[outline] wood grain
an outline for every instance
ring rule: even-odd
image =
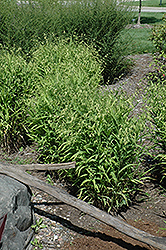
[[[51,164],[33,164],[17,165],[9,165],[11,166],[19,168],[26,171],[27,170],[31,171],[36,170],[42,170],[40,171],[47,170],[51,170],[49,171],[53,170],[66,169],[75,168],[76,166],[76,162],[70,162],[68,163]]]

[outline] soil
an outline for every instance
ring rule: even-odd
[[[156,249],[133,239],[119,232],[113,228],[87,215],[82,213],[78,210],[65,204],[42,192],[32,188],[33,195],[32,202],[37,219],[42,218],[43,224],[47,226],[47,228],[40,229],[36,235],[36,237],[42,245],[44,249],[82,250],[90,250],[88,249],[99,250],[101,249],[106,250],[110,249],[113,250],[152,250]],[[135,227],[147,232],[153,235],[166,237],[166,230],[162,230],[159,228],[166,228],[166,200],[166,194],[164,190],[160,188],[158,184],[148,181],[144,182],[144,191],[147,195],[145,197],[141,196],[137,196],[137,201],[130,208],[115,215],[120,219]],[[147,86],[147,82],[145,77],[148,72],[152,70],[149,65],[152,61],[152,55],[148,54],[132,56],[134,66],[130,73],[117,81],[114,85],[105,87],[108,90],[117,89],[122,87],[128,95],[133,95],[137,91],[141,90]],[[36,146],[33,145],[10,155],[0,150],[0,163],[22,164],[29,163],[33,163],[37,162]],[[48,172],[35,171],[30,173],[45,181],[50,181],[48,178]],[[63,189],[67,189],[66,183],[55,179],[53,185],[55,185]],[[139,97],[139,104],[135,111],[139,110],[139,106],[141,102],[142,94]],[[40,249],[38,245],[34,249]]]

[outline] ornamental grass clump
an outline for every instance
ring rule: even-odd
[[[152,146],[154,154],[153,157],[154,157],[156,161],[156,165],[154,170],[155,174],[160,175],[160,180],[164,183],[166,175],[166,68],[165,66],[166,54],[162,51],[160,55],[156,55],[154,59],[155,61],[154,72],[150,73],[148,78],[149,80],[149,86],[147,90],[146,99],[147,99],[149,115],[149,119],[151,123],[151,131],[150,129],[151,134],[150,139],[153,143],[153,146]]]
[[[33,55],[33,60],[36,70],[42,75],[43,80],[34,98],[30,99],[26,126],[31,140],[37,142],[39,149],[41,161],[47,163],[76,161],[77,169],[65,171],[61,174],[67,178],[78,190],[77,194],[79,198],[96,205],[107,210],[117,210],[125,205],[129,205],[132,197],[138,189],[138,185],[141,181],[142,175],[138,170],[138,159],[141,154],[141,148],[142,140],[141,133],[143,129],[142,123],[135,118],[131,118],[131,102],[120,95],[102,90],[99,87],[102,77],[102,70],[100,58],[94,47],[89,47],[83,43],[76,43],[71,40],[70,42],[63,41],[56,45],[50,44],[42,45]]]
[[[154,56],[154,64],[153,62],[154,70],[148,75],[149,85],[145,97],[147,101],[148,106],[147,106],[149,114],[149,119],[151,123],[150,137],[150,141],[152,142],[153,155],[152,156],[155,162],[154,171],[155,176],[157,176],[162,184],[164,184],[166,176],[166,62],[166,49],[165,44],[166,38],[165,34],[166,30],[166,15],[163,16],[164,23],[159,25],[155,26],[152,31],[152,39],[153,43],[157,50]]]
[[[24,125],[24,121],[26,116],[26,103],[29,98],[34,95],[36,83],[38,78],[38,76],[34,74],[33,70],[33,66],[29,63],[29,64],[19,55],[19,51],[9,51],[2,49],[0,52],[0,144],[2,147],[10,152],[12,150],[18,150],[18,148],[26,143],[25,134],[26,134]]]
[[[123,71],[128,69],[128,64],[125,60],[126,43],[121,43],[120,33],[131,20],[131,13],[127,7],[120,7],[117,1],[113,0],[95,0],[91,1],[87,0],[65,1],[49,1],[45,0],[31,1],[9,1],[1,0],[0,13],[0,41],[4,46],[20,48],[21,47],[27,61],[31,58],[31,54],[37,47],[38,41],[44,42],[46,37],[54,41],[55,37],[76,37],[85,42],[89,45],[93,44],[97,50],[102,60],[103,74],[105,82],[113,79],[122,73]]]

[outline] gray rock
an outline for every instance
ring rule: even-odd
[[[4,231],[1,242],[0,249],[3,250],[16,250],[31,249],[29,244],[31,239],[33,235],[33,230],[32,232],[31,226],[34,222],[34,214],[30,204],[31,196],[31,192],[29,188],[21,183],[9,177],[0,174],[0,218],[7,213],[7,218]]]

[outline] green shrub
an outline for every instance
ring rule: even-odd
[[[22,57],[11,52],[10,53],[4,50],[1,50],[0,57],[0,91],[1,95],[0,96],[0,144],[6,149],[10,151],[12,149],[16,149],[25,142],[25,135],[24,120],[26,113],[26,99],[33,95],[35,88],[35,83],[37,78],[33,73],[33,67],[25,61]]]
[[[155,47],[156,47],[157,51],[166,53],[166,15],[164,15],[162,19],[163,19],[164,23],[162,24],[161,24],[154,26],[151,37],[151,41],[152,40]]]
[[[14,0],[9,2],[2,0],[2,4],[0,8],[1,17],[0,20],[0,40],[4,46],[13,46],[17,48],[21,47],[27,57],[31,56],[30,50],[35,50],[38,41],[44,41],[44,37],[48,37],[52,40],[56,37],[66,37],[75,36],[90,45],[93,44],[98,51],[103,62],[104,71],[103,72],[105,83],[108,79],[112,80],[116,76],[120,74],[128,67],[123,56],[126,49],[126,45],[122,45],[119,37],[120,33],[128,23],[131,18],[131,13],[124,8],[120,8],[117,4],[115,0],[105,0],[104,2],[101,0],[97,0],[90,2],[87,0],[78,0],[73,2],[69,1],[53,1],[41,0],[36,2],[30,0],[28,5],[23,2],[19,4]]]
[[[136,191],[141,178],[138,174],[137,167],[137,161],[140,153],[142,124],[136,119],[130,117],[131,108],[130,102],[115,94],[106,92],[99,89],[99,85],[101,80],[101,63],[97,54],[93,48],[89,48],[83,44],[78,43],[76,44],[71,41],[70,43],[61,42],[56,46],[48,44],[40,47],[33,55],[37,71],[41,72],[43,78],[43,82],[38,91],[38,95],[31,99],[27,119],[27,127],[29,127],[29,135],[32,140],[36,141],[39,147],[40,159],[45,162],[61,162],[76,161],[77,165],[76,169],[65,172],[66,177],[78,188],[78,197],[108,210],[117,209],[124,205],[128,205],[132,196]]]

